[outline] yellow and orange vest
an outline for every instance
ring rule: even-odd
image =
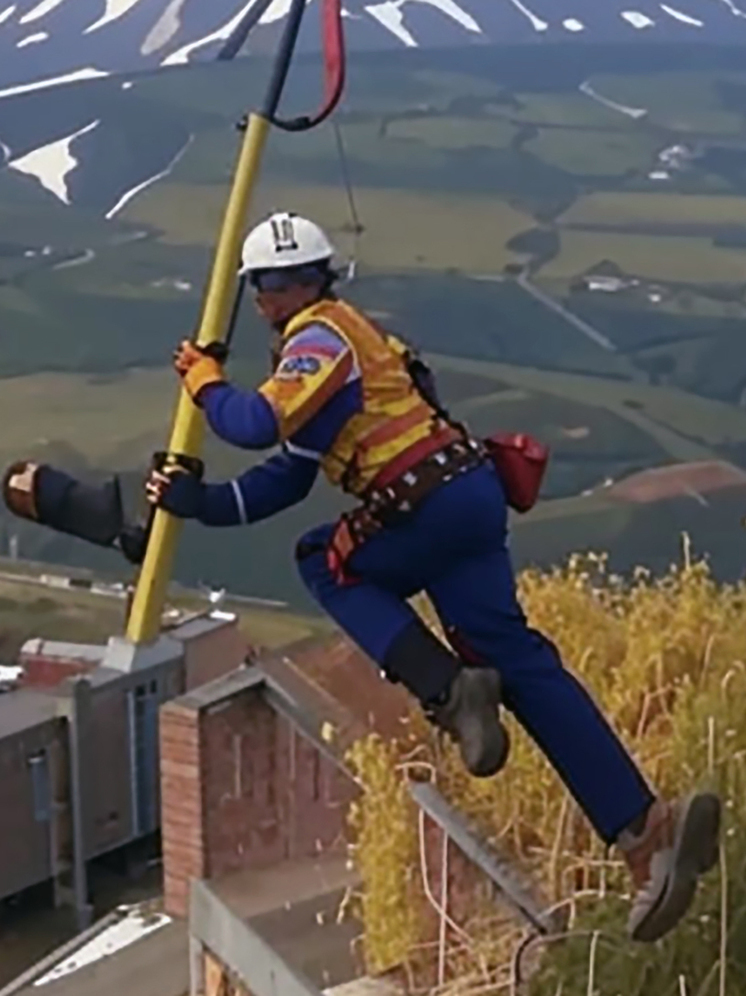
[[[444,422],[418,392],[407,369],[406,360],[407,347],[398,339],[380,328],[350,304],[340,300],[324,299],[303,310],[292,318],[283,331],[283,345],[308,326],[317,323],[327,326],[349,345],[361,374],[363,410],[350,419],[323,458],[321,466],[329,481],[354,495],[360,495],[388,468],[399,464],[405,466],[408,452],[420,457],[454,439],[459,434]]]

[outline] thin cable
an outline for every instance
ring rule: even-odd
[[[341,175],[347,197],[348,209],[352,225],[352,236],[353,246],[350,279],[354,277],[358,256],[359,238],[365,229],[361,222],[356,202],[354,188],[349,167],[349,163],[340,126],[334,117],[332,123]]]
[[[438,956],[438,983],[441,988],[444,984],[445,980],[446,945],[447,929],[446,914],[448,903],[448,855],[449,835],[441,830],[442,835],[441,874],[441,907]]]
[[[473,951],[473,941],[469,934],[454,921],[442,907],[435,898],[430,887],[427,860],[425,832],[425,812],[420,808],[419,815],[419,828],[420,862],[423,887],[426,898],[439,916],[443,917],[448,926],[463,939],[469,949]]]

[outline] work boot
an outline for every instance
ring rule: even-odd
[[[509,736],[499,718],[499,708],[501,701],[501,681],[499,673],[491,668],[462,667],[452,682],[448,696],[444,702],[430,707],[429,716],[432,722],[450,735],[458,744],[465,767],[474,777],[490,777],[498,773],[506,763],[509,752]]]
[[[648,812],[643,831],[637,835],[625,830],[616,842],[625,859],[637,892],[628,923],[628,931],[633,941],[654,942],[672,930],[687,912],[694,898],[699,877],[712,869],[718,861],[721,806],[719,798],[710,792],[671,802],[656,800]]]
[[[464,763],[473,776],[488,777],[495,774],[504,766],[509,750],[508,735],[500,721],[498,711],[501,701],[501,683],[499,673],[492,668],[463,666],[461,662],[420,620],[415,620],[398,634],[392,642],[382,664],[383,671],[392,682],[400,682],[420,701],[427,717],[434,725],[450,735],[459,745]]]

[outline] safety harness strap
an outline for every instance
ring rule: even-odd
[[[338,583],[349,585],[356,581],[347,566],[354,552],[381,529],[394,525],[407,516],[433,491],[458,475],[476,467],[484,458],[484,449],[477,441],[459,439],[416,463],[385,487],[372,488],[366,492],[364,503],[352,511],[341,516],[327,549],[327,565]]]

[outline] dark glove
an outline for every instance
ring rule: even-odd
[[[173,354],[173,364],[192,400],[198,404],[198,397],[203,388],[211,384],[224,382],[224,377],[222,366],[227,357],[227,350],[224,344],[218,342],[200,346],[189,340],[184,339]]]
[[[145,484],[146,497],[150,504],[183,519],[198,518],[202,506],[204,486],[198,475],[179,465],[160,468],[153,468]]]
[[[99,485],[87,484],[79,481],[64,472],[45,464],[40,465],[26,460],[12,464],[4,474],[2,490],[6,506],[15,515],[98,545],[107,547],[113,544],[124,524],[124,518],[118,477]]]

